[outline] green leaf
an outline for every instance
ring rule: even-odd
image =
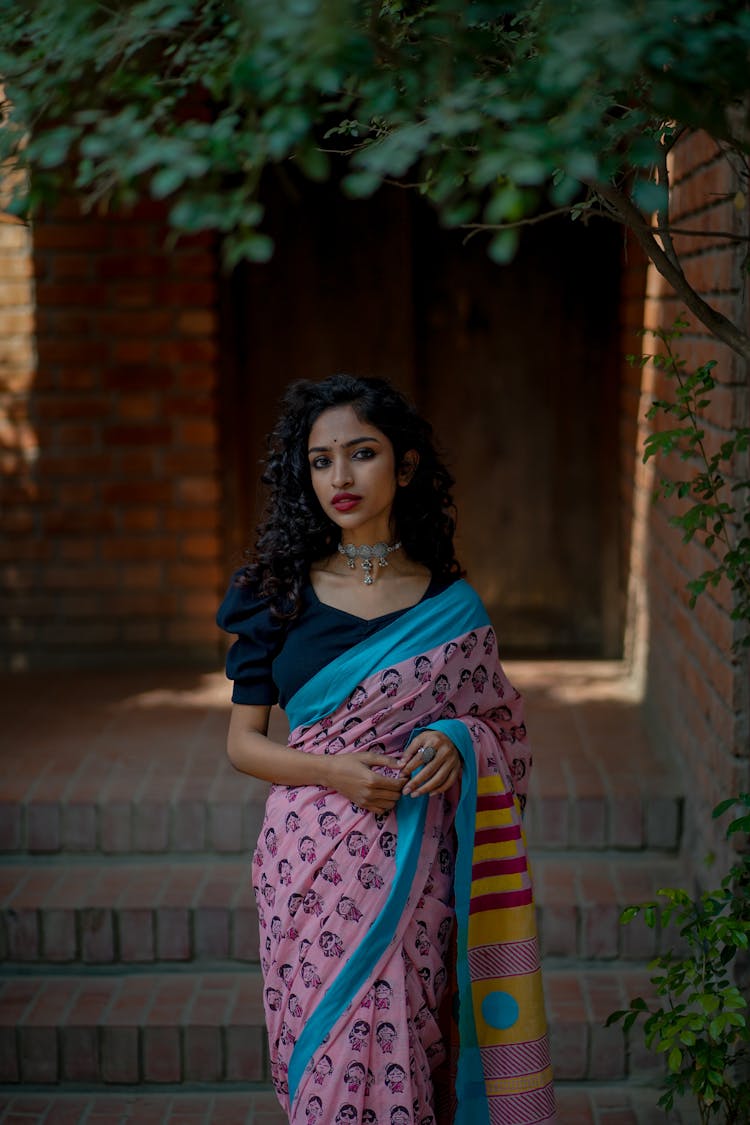
[[[501,231],[494,236],[489,244],[488,251],[489,255],[497,264],[504,265],[508,264],[514,258],[519,242],[519,231],[516,229],[507,229]]]
[[[374,173],[366,171],[357,171],[347,175],[342,182],[342,186],[346,194],[354,198],[365,198],[371,196],[379,188],[381,181],[380,176]]]
[[[666,209],[668,198],[668,194],[665,186],[649,180],[636,180],[633,189],[633,197],[636,203],[644,212],[651,213]]]

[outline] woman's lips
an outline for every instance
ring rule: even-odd
[[[352,509],[361,502],[361,497],[353,494],[343,494],[333,498],[332,505],[337,511],[344,512],[348,511]]]

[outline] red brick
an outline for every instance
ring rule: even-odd
[[[103,542],[101,549],[102,558],[108,562],[132,562],[137,563],[145,560],[160,561],[175,557],[178,553],[178,544],[172,539],[161,535],[155,536],[133,538],[111,537]]]
[[[18,1031],[19,1053],[21,1077],[24,1082],[55,1083],[58,1079],[57,1046],[55,1029],[50,1027],[20,1027]]]
[[[58,962],[65,962],[75,960],[77,952],[75,914],[73,910],[64,909],[56,910],[45,909],[42,916],[42,955],[45,961]]]
[[[115,505],[167,504],[172,498],[172,483],[168,481],[151,480],[138,482],[134,481],[120,482],[107,484],[102,487],[102,498],[105,503]]]
[[[552,903],[545,905],[541,914],[541,939],[544,956],[575,956],[578,951],[578,941],[577,932],[578,922],[575,904]]]
[[[60,1032],[61,1042],[62,1075],[67,1081],[94,1083],[98,1082],[100,1077],[100,1064],[97,1031],[92,1027],[63,1027]]]
[[[194,917],[194,952],[195,956],[220,959],[229,957],[229,911],[225,909],[211,909],[203,907],[196,910]]]
[[[232,935],[231,956],[236,959],[250,962],[259,960],[259,927],[257,913],[253,908],[234,908],[232,918]]]
[[[42,368],[48,365],[60,365],[71,366],[77,364],[84,366],[95,363],[102,364],[107,360],[107,345],[102,341],[91,338],[62,339],[37,336],[37,351],[39,363]]]
[[[123,909],[116,911],[119,925],[119,950],[121,960],[125,962],[149,962],[155,960],[153,912],[149,909]]]
[[[200,309],[184,311],[178,315],[176,327],[178,333],[188,336],[210,336],[216,333],[218,329],[218,320],[217,315],[212,309]]]
[[[98,277],[106,281],[112,280],[116,281],[166,276],[169,269],[169,261],[165,255],[140,253],[131,255],[125,254],[109,254],[103,255],[97,259],[95,268]]]
[[[179,852],[201,851],[205,849],[206,837],[206,805],[204,801],[188,801],[183,799],[175,807],[173,813],[171,844],[172,849]]]
[[[111,359],[118,365],[129,365],[144,364],[150,367],[155,357],[155,346],[150,339],[117,339],[112,342],[111,351]]]
[[[101,1029],[101,1072],[104,1082],[136,1084],[140,1079],[138,1059],[138,1031],[136,1027],[106,1026]]]
[[[162,510],[149,508],[134,508],[121,510],[118,514],[118,525],[121,532],[134,532],[139,533],[160,530],[164,522]]]
[[[197,509],[189,508],[184,509],[170,508],[164,512],[164,526],[166,531],[204,531],[209,530],[214,533],[219,533],[219,517],[217,508],[208,511],[202,507]]]
[[[153,392],[169,387],[173,381],[173,373],[167,368],[161,365],[139,363],[130,365],[123,363],[110,363],[102,373],[103,386],[111,389],[132,392],[138,391]]]
[[[570,1023],[560,1020],[554,1020],[550,1026],[550,1046],[555,1077],[557,1081],[579,1081],[585,1079],[587,1074],[587,1035],[585,1027],[575,1023]]]
[[[124,337],[132,339],[146,338],[150,339],[170,333],[173,325],[173,313],[169,310],[154,308],[136,312],[113,310],[103,310],[97,314],[97,322],[101,331],[106,335],[112,337]]]
[[[27,847],[30,852],[57,852],[60,848],[60,805],[34,802],[27,807],[26,815],[27,823]]]
[[[212,801],[209,806],[209,839],[212,850],[222,853],[227,852],[239,852],[243,849],[242,828],[242,809],[238,803]]]
[[[181,1056],[179,1030],[177,1027],[146,1027],[142,1032],[143,1046],[143,1076],[145,1081],[154,1082],[180,1082],[182,1077],[181,1068]]]
[[[168,450],[163,453],[161,460],[163,470],[172,476],[178,477],[183,474],[193,475],[198,472],[210,477],[217,471],[217,459],[216,450],[198,447],[190,450]],[[208,504],[215,505],[215,501],[204,501]],[[185,502],[192,503],[189,497]]]
[[[177,444],[184,446],[203,446],[212,448],[216,446],[218,438],[216,423],[211,419],[199,421],[182,422],[177,425]]]
[[[575,801],[573,809],[572,840],[577,844],[583,847],[603,847],[606,841],[606,804],[601,798],[592,798],[580,797]]]
[[[169,838],[169,807],[165,804],[152,801],[140,801],[135,805],[133,817],[133,847],[135,851],[150,852],[163,852],[167,850]]]
[[[217,1081],[222,1078],[223,1064],[220,1028],[211,1026],[206,1027],[188,1025],[184,1032],[184,1081]]]
[[[17,803],[3,800],[0,804],[0,852],[10,852],[19,850],[21,846],[21,806]]]
[[[167,306],[172,305],[184,309],[192,307],[203,310],[213,305],[216,301],[217,294],[215,284],[210,281],[179,281],[172,280],[168,281],[158,281],[155,286],[155,300],[161,305]]]
[[[92,804],[84,804],[72,803],[68,801],[63,805],[62,832],[63,849],[71,851],[82,852],[96,850],[96,807]]]
[[[264,1076],[264,1034],[259,1028],[237,1027],[229,1026],[226,1030],[226,1081],[253,1082],[262,1081]]]
[[[94,259],[93,255],[77,253],[57,253],[49,258],[51,274],[55,282],[72,281],[80,282],[91,278]],[[71,290],[69,286],[60,286],[60,289],[67,291],[67,295],[63,295],[61,299],[52,301],[53,304],[64,304],[70,300]],[[101,292],[98,287],[94,287],[96,295],[93,303],[98,303]],[[81,295],[77,284],[75,290],[76,297],[81,301]]]
[[[56,250],[60,249],[78,252],[103,249],[108,243],[108,227],[104,224],[93,222],[61,222],[43,219],[35,224],[33,237],[35,249],[42,250]]]
[[[16,306],[23,307],[28,304],[30,293],[28,284],[22,281],[15,282],[7,281],[0,286],[0,306],[5,306],[9,307]]]
[[[131,807],[129,803],[108,802],[106,808],[106,814],[102,816],[101,830],[101,850],[106,853],[118,853],[130,851],[132,842],[131,827]]]
[[[38,961],[39,956],[39,940],[37,912],[33,910],[17,910],[9,909],[5,917],[6,937],[9,955],[12,960],[24,962]]]
[[[160,446],[169,444],[172,433],[170,424],[161,423],[144,423],[140,424],[125,424],[105,426],[103,430],[103,439],[109,445],[149,445]]]
[[[15,281],[22,279],[30,279],[33,275],[33,266],[30,258],[22,253],[11,254],[0,252],[0,278]],[[207,286],[208,291],[212,291],[212,286]]]
[[[107,963],[114,961],[114,942],[112,913],[108,910],[96,908],[81,910],[81,954],[84,961],[91,963]]]
[[[215,535],[192,535],[183,537],[182,542],[182,549],[185,559],[210,560],[216,560],[222,546]]]
[[[212,339],[195,338],[190,340],[157,341],[154,345],[154,360],[169,366],[190,365],[214,363],[218,360],[218,343]]]

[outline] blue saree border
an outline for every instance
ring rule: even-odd
[[[397,837],[394,880],[381,912],[370,928],[362,942],[357,946],[319,1002],[294,1047],[289,1063],[288,1078],[290,1106],[294,1100],[306,1067],[337,1021],[372,974],[373,967],[380,959],[393,939],[393,925],[391,919],[402,917],[412,888],[422,843],[428,796],[401,799],[396,807]]]
[[[468,951],[468,931],[476,818],[477,786],[477,762],[471,734],[464,721],[455,719],[433,721],[427,729],[441,731],[454,743],[462,758],[461,792],[454,820],[457,844],[454,878],[454,894],[456,918],[456,973],[458,992],[459,1055],[456,1082],[456,1110],[453,1125],[490,1125],[483,1070],[475,1020]]]
[[[422,601],[401,615],[397,620],[348,650],[322,669],[301,687],[287,703],[286,712],[292,731],[302,725],[310,725],[334,711],[359,683],[380,668],[399,663],[428,649],[437,647],[473,629],[490,625],[489,617],[478,595],[465,580],[459,579],[442,593]]]

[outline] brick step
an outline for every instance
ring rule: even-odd
[[[0,866],[0,960],[20,963],[93,964],[172,962],[225,959],[245,962],[258,960],[257,916],[250,884],[250,862],[212,857],[179,857],[174,862],[108,863],[84,860],[65,863],[37,860]],[[534,865],[542,953],[546,957],[647,960],[658,952],[659,933],[638,922],[622,928],[618,917],[625,906],[652,897],[660,886],[680,884],[678,861],[661,856],[571,855],[554,858],[544,854],[535,858]]]
[[[267,786],[233,771],[225,754],[228,687],[221,673],[203,676],[201,686],[185,691],[183,675],[150,671],[95,676],[58,673],[55,698],[40,699],[35,676],[15,679],[2,720],[7,747],[33,745],[34,754],[8,753],[3,765],[3,800],[0,806],[0,852],[40,854],[102,853],[108,855],[187,853],[249,854],[258,835]],[[683,782],[673,764],[647,742],[637,703],[630,698],[620,665],[534,662],[509,669],[525,688],[536,763],[526,824],[533,849],[608,849],[675,851],[681,835]],[[269,734],[283,743],[287,730],[283,714],[274,707]]]
[[[33,798],[23,801],[6,801],[0,805],[0,854],[52,855],[57,854],[100,854],[109,856],[200,853],[249,854],[255,846],[263,817],[266,787],[249,779],[238,780],[235,776],[232,780],[233,798],[227,792],[215,797],[207,787],[202,797],[192,795],[174,799],[163,799],[155,792],[146,791],[141,799],[135,800],[127,793],[87,800],[54,800]]]
[[[666,947],[665,936],[657,929],[649,929],[640,918],[624,926],[618,922],[623,909],[627,906],[653,899],[660,888],[684,886],[685,881],[679,860],[657,853],[626,855],[614,853],[585,854],[565,853],[555,856],[540,852],[532,857],[541,951],[545,958],[577,958],[590,961],[617,959],[628,961],[648,961]],[[670,945],[674,945],[675,935],[670,931],[667,938]]]
[[[0,808],[0,854],[100,854],[110,855],[176,853],[245,854],[254,847],[262,821],[266,787],[249,779],[233,780],[234,799],[207,795],[165,799],[147,791],[137,801],[124,795],[87,801],[35,799],[3,802]],[[680,842],[683,800],[681,796],[663,796],[648,800],[638,795],[598,796],[576,799],[560,796],[531,797],[526,826],[530,846],[536,851],[568,849],[606,849],[676,851]]]
[[[652,796],[631,792],[576,794],[574,786],[564,793],[550,792],[551,786],[548,779],[541,779],[540,784],[547,792],[530,797],[525,827],[529,844],[534,852],[574,849],[595,850],[613,849],[631,851],[647,849],[658,852],[675,853],[679,848],[681,838],[684,800],[679,790]]]
[[[244,972],[129,973],[125,975],[49,976],[15,977],[0,983],[0,1083],[112,1083],[247,1082],[268,1081],[260,973],[248,967]],[[650,988],[645,971],[615,965],[605,971],[548,970],[545,983],[554,1070],[559,1081],[617,1081],[654,1074],[656,1061],[640,1046],[640,1037],[634,1034],[628,1052],[620,1027],[602,1027],[609,1012],[627,1006],[628,998],[646,993]]]
[[[180,962],[205,959],[247,962],[258,961],[258,921],[250,880],[250,863],[204,857],[199,860],[171,856],[169,860],[128,864],[80,861],[65,864],[36,860],[26,864],[0,865],[0,960],[26,963],[89,964]]]
[[[130,1093],[104,1093],[98,1091],[14,1093],[6,1089],[0,1092],[0,1120],[26,1125],[76,1125],[83,1120],[105,1125],[208,1125],[288,1125],[272,1091],[264,1089],[236,1092],[206,1090],[180,1093],[156,1093],[150,1090]],[[556,1089],[558,1108],[558,1125],[664,1125],[665,1113],[656,1107],[657,1091],[625,1085],[588,1085],[581,1087],[559,1084]],[[699,1119],[683,1111],[670,1114],[670,1125],[690,1125]]]
[[[61,799],[33,794],[24,800],[4,800],[0,806],[0,854],[93,854],[113,855],[178,853],[247,854],[255,845],[262,821],[266,790],[263,782],[223,775],[205,784],[200,795],[191,787],[187,794],[163,797],[155,783],[141,785],[139,797],[126,784],[85,800],[75,794]],[[526,820],[527,837],[533,850],[597,849],[650,850],[669,853],[677,851],[681,837],[683,798],[677,794],[650,798],[639,794],[577,796],[551,794],[531,795]]]

